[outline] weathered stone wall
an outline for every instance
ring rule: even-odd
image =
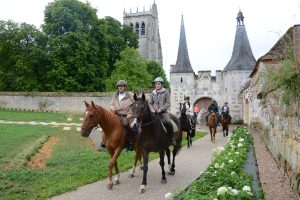
[[[83,113],[85,109],[84,101],[91,102],[89,101],[93,101],[97,104],[109,108],[109,103],[113,93],[28,93],[6,92],[0,92],[0,108],[9,108],[31,110],[49,111],[60,112],[64,112]]]

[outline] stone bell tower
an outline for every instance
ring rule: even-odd
[[[157,62],[162,66],[163,65],[163,61],[161,43],[159,29],[158,12],[156,3],[155,2],[151,6],[149,12],[144,10],[140,12],[138,10],[134,13],[131,12],[131,8],[129,13],[124,10],[123,17],[123,24],[127,25],[132,27],[133,31],[137,33],[139,37],[139,51],[142,56],[148,60],[153,60]]]

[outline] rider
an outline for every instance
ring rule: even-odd
[[[223,106],[222,107],[222,114],[225,113],[227,113],[229,117],[229,122],[231,122],[232,117],[231,117],[229,113],[230,113],[230,108],[229,110],[228,102],[225,102]]]
[[[128,150],[134,150],[134,144],[133,140],[134,140],[132,135],[130,135],[129,124],[128,120],[131,116],[131,107],[134,102],[133,95],[133,93],[127,91],[127,82],[124,80],[119,80],[116,85],[117,87],[117,91],[115,94],[111,99],[110,103],[111,107],[110,106],[111,112],[112,112],[118,115],[121,121],[126,133],[127,138],[127,142],[126,146]]]
[[[206,122],[208,127],[208,118],[211,113],[211,112],[215,112],[217,115],[217,120],[218,126],[220,126],[219,123],[220,117],[218,113],[219,111],[217,102],[214,100],[212,100],[211,103],[208,108],[208,115],[206,117]]]
[[[151,111],[153,113],[160,113],[161,115],[164,119],[166,123],[165,123],[170,140],[171,144],[176,145],[175,136],[172,123],[169,114],[167,110],[170,106],[170,96],[169,91],[162,87],[163,81],[164,80],[160,77],[156,77],[154,81],[155,85],[155,89],[153,91],[150,95],[150,98],[148,103]]]
[[[186,109],[186,114],[188,118],[191,128],[195,127],[194,126],[193,123],[193,119],[191,118],[190,111],[191,113],[190,108],[189,96],[185,96],[184,99],[185,102],[184,102],[182,106],[184,105]]]

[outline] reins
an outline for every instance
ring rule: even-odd
[[[156,116],[155,117],[152,121],[148,122],[143,124],[143,119],[144,121],[145,117],[142,118],[140,122],[140,123],[137,124],[137,127],[141,127],[146,126],[151,124],[158,118],[159,114],[160,113],[155,113]],[[149,107],[147,107],[148,105],[144,102],[139,101],[146,107],[144,109],[146,113],[145,112],[144,117],[146,114],[150,114],[149,113],[147,109]],[[136,116],[132,116],[132,118],[137,118],[138,120],[138,117]]]

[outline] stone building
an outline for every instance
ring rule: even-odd
[[[289,102],[289,105],[283,104],[281,100],[282,96],[281,91],[266,87],[266,77],[271,69],[281,69],[282,63],[287,57],[287,48],[294,47],[292,52],[298,65],[295,65],[295,70],[300,70],[299,66],[300,60],[300,25],[295,25],[286,32],[267,53],[258,59],[254,69],[250,75],[250,79],[244,86],[241,91],[241,95],[243,96],[243,118],[245,123],[258,130],[257,132],[261,134],[268,148],[273,155],[279,168],[281,169],[283,173],[289,177],[291,185],[298,195],[300,194],[300,155],[300,101]]]
[[[211,70],[198,71],[196,75],[189,60],[188,48],[187,46],[183,16],[182,16],[178,51],[176,65],[171,65],[170,74],[171,102],[171,113],[179,113],[179,102],[183,101],[184,96],[189,96],[192,105],[198,104],[200,108],[205,108],[206,110],[212,99],[216,100],[221,107],[224,102],[228,101],[231,111],[233,122],[240,122],[243,120],[242,111],[242,98],[239,92],[240,92],[241,86],[248,78],[255,65],[256,61],[253,55],[247,35],[244,23],[244,16],[240,10],[236,18],[237,22],[235,38],[232,55],[230,60],[223,70],[217,70],[215,76],[212,76]]]
[[[163,67],[163,60],[161,44],[159,29],[158,12],[156,3],[155,2],[151,5],[149,12],[144,9],[140,13],[137,8],[136,13],[132,13],[130,8],[130,12],[128,14],[124,9],[123,18],[123,24],[133,27],[131,28],[137,33],[139,37],[139,51],[141,55],[145,58],[149,60],[153,60],[157,62]]]

